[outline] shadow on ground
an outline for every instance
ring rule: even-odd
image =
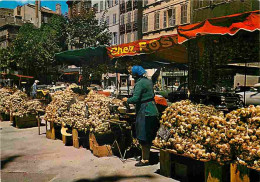
[[[97,178],[91,179],[80,179],[73,182],[116,182],[123,179],[127,179],[142,178],[146,178],[150,179],[155,178],[155,176],[149,175],[144,175],[130,176],[126,176],[117,175],[113,176],[102,176]]]
[[[4,159],[1,159],[1,169],[4,169],[7,164],[15,160],[17,158],[22,156],[18,155],[13,155],[15,156],[10,156]]]

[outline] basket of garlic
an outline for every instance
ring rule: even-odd
[[[260,148],[259,141],[259,128],[260,124],[259,120],[260,106],[244,108],[233,111],[229,113],[225,117],[223,113],[216,110],[210,106],[200,105],[194,104],[187,100],[174,103],[165,110],[160,121],[161,127],[157,134],[157,136],[153,142],[156,147],[178,155],[201,161],[215,161],[220,164],[238,163],[254,169],[259,170]],[[210,163],[205,163],[205,167],[207,165]],[[206,176],[210,178],[213,176]]]
[[[0,110],[1,118],[0,120],[3,121],[9,121],[10,119],[10,106],[9,101],[10,97],[14,92],[14,90],[12,89],[5,88],[1,88],[0,91]]]

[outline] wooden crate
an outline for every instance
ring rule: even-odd
[[[60,130],[61,132],[61,125],[53,122],[48,122],[50,123],[50,127],[49,131],[47,128],[46,134],[46,138],[51,139],[53,140],[58,139],[62,140],[62,136]]]
[[[79,144],[78,131],[76,128],[72,128],[72,133],[73,147],[78,148],[80,148]]]
[[[88,132],[78,130],[79,145],[79,146],[84,148],[89,149],[89,131],[86,131]]]
[[[61,131],[62,139],[63,143],[67,146],[71,146],[72,144],[72,134],[67,132],[68,128],[67,128],[62,125],[61,127]]]
[[[160,150],[160,173],[165,176],[173,178],[184,182],[193,181],[204,181],[204,170],[205,166],[204,162],[185,157],[181,155],[175,154],[168,150]]]
[[[210,182],[223,182],[230,181],[230,173],[229,164],[225,165],[221,165],[215,162],[207,161],[203,161],[197,160],[181,155],[175,153],[170,150],[160,150],[160,174],[164,176],[173,178],[174,179],[179,180],[183,182],[203,181]]]
[[[13,125],[17,128],[23,128],[36,127],[38,126],[38,122],[36,116],[37,115],[30,115],[26,116],[20,117],[15,116],[13,120]]]
[[[113,154],[112,150],[111,145],[100,145],[97,141],[96,137],[94,133],[90,133],[89,136],[89,141],[90,149],[93,153],[95,156],[99,157],[103,157],[112,156]]]
[[[46,138],[54,140],[56,139],[55,134],[54,122],[52,122],[54,121],[50,122],[50,129],[46,131]]]
[[[214,161],[210,161],[205,163],[205,181],[210,182],[217,182],[215,181],[224,182],[229,182],[230,180],[230,164],[221,165],[218,163]]]
[[[255,169],[251,169],[246,166],[241,165],[233,163],[234,164],[230,164],[230,168],[231,178],[230,182],[259,182],[260,180],[260,171]]]

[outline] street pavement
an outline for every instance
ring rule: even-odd
[[[41,135],[38,135],[38,127],[23,129],[18,129],[11,126],[9,121],[0,122],[1,152],[1,181],[4,182],[48,182],[46,181],[55,182],[133,182],[176,182],[176,181],[158,174],[159,168],[159,163],[152,165],[138,168],[133,165],[137,162],[132,158],[124,162],[123,162],[116,156],[97,158],[88,150],[84,148],[77,149],[71,146],[64,146],[61,140],[51,140],[46,138],[45,132],[45,126],[41,126]]]

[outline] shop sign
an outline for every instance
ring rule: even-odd
[[[120,45],[115,46],[107,47],[108,54],[110,58],[114,58],[129,55],[134,55],[150,53],[158,51],[172,47],[177,44],[177,39],[178,41],[177,35],[171,35],[167,36],[162,36],[162,37],[150,40],[142,40]]]

